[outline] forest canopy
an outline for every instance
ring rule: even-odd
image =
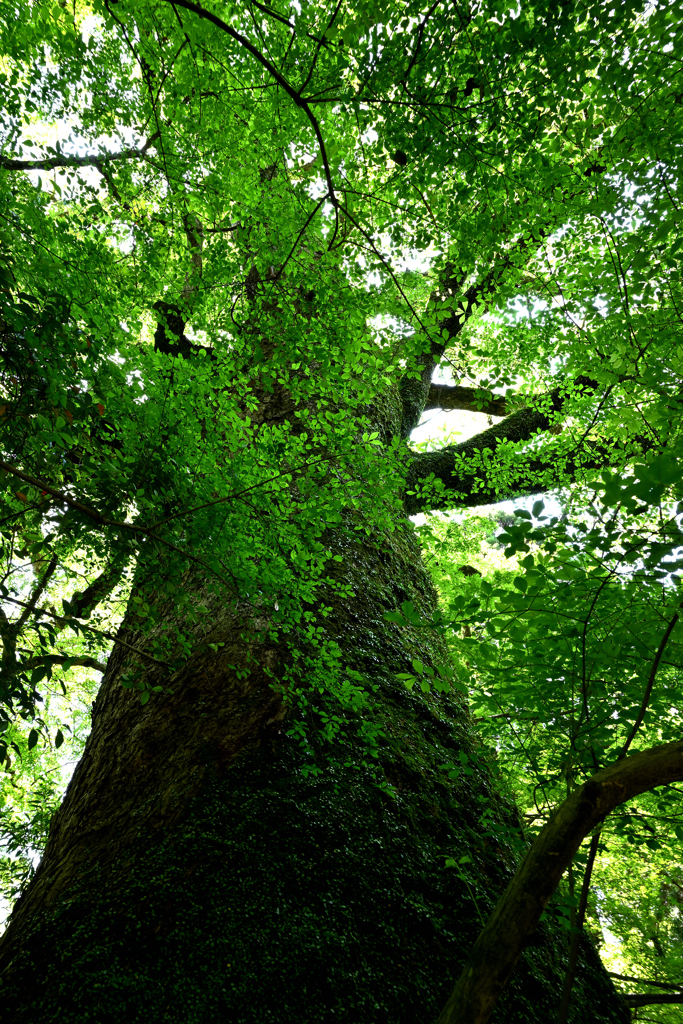
[[[249,640],[232,669],[248,678],[257,637],[287,712],[284,730],[300,746],[304,779],[356,760],[386,795],[397,789],[380,765],[383,732],[372,712],[377,682],[325,624],[356,600],[344,530],[370,548],[386,535],[421,543],[441,603],[436,613],[409,595],[376,612],[380,621],[417,637],[415,650],[394,681],[412,694],[465,697],[502,789],[517,800],[529,840],[568,794],[620,756],[680,738],[683,398],[682,71],[674,40],[683,33],[680,3],[545,3],[340,0],[337,4],[174,0],[4,0],[0,6],[0,540],[0,714],[1,892],[10,903],[25,889],[90,726],[91,706],[113,647],[125,658],[119,684],[134,695],[138,712],[164,701],[196,653],[221,655],[210,628],[217,601],[249,621]],[[681,995],[683,875],[681,789],[668,785],[623,805],[577,854],[553,912],[571,933],[584,918],[626,993]],[[635,1011],[664,1024],[682,1019],[672,1000]],[[465,755],[440,767],[453,786],[477,770]],[[441,658],[422,658],[420,636],[437,636]],[[441,434],[422,425],[438,412]]]

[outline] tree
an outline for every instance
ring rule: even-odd
[[[92,713],[92,732],[49,832],[42,860],[1,941],[3,1020],[70,1020],[413,1020],[438,1013],[486,916],[515,870],[521,823],[466,707],[472,663],[454,667],[410,515],[479,505],[571,485],[579,496],[598,472],[629,514],[666,506],[679,486],[680,408],[679,69],[672,52],[681,11],[572,2],[540,7],[350,3],[332,8],[122,1],[89,6],[41,4],[3,11],[2,299],[4,520],[2,751],[34,748],[51,741],[38,705],[59,671],[101,666],[103,645],[113,644]],[[552,917],[540,924],[503,1000],[502,1020],[551,1019],[559,1001],[567,956]],[[584,938],[572,999],[577,1020],[623,1021],[629,1015]],[[472,409],[505,418],[467,441],[420,451],[409,440],[425,409]],[[678,538],[676,513],[665,518],[667,551]],[[110,619],[117,601],[126,602],[120,629]],[[70,126],[70,141],[54,137],[55,124]]]

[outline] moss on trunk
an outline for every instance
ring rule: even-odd
[[[337,575],[356,592],[351,603],[332,587],[325,601],[332,610],[321,622],[351,667],[376,686],[364,717],[377,725],[376,747],[363,749],[350,711],[333,741],[317,740],[309,750],[288,729],[288,707],[264,670],[279,671],[287,660],[282,651],[237,643],[244,626],[233,610],[210,604],[211,638],[223,637],[230,653],[210,651],[204,640],[166,694],[141,708],[133,693],[119,688],[125,658],[113,655],[96,707],[91,737],[51,833],[43,861],[0,946],[0,1021],[5,1024],[141,1022],[159,1024],[366,1022],[426,1022],[438,1016],[481,925],[511,877],[516,862],[506,838],[518,829],[517,811],[496,792],[490,760],[480,745],[465,705],[457,696],[409,692],[394,677],[416,657],[431,665],[443,658],[436,636],[386,623],[382,614],[406,599],[428,613],[436,598],[408,528],[387,537],[367,538],[349,528],[336,535]],[[557,1014],[567,943],[555,927],[544,923],[525,956],[494,1018],[507,1024],[550,1021]],[[625,1024],[629,1017],[593,951],[586,942],[576,985],[573,1021]],[[332,696],[310,691],[309,715],[340,714]],[[441,766],[467,754],[470,772],[450,783]],[[445,862],[468,854],[464,883]],[[248,648],[252,673],[244,680],[235,671]],[[483,830],[484,810],[497,827]]]

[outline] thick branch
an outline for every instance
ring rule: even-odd
[[[431,382],[426,402],[423,411],[438,408],[444,410],[458,410],[480,412],[497,416],[506,416],[510,410],[506,398],[501,396],[495,396],[490,399],[482,397],[482,392],[475,388],[449,385],[445,384],[436,384]]]
[[[420,364],[422,368],[419,378],[403,377],[400,384],[400,394],[402,406],[401,437],[406,441],[419,423],[429,392],[434,371],[445,350],[445,346],[432,341],[429,351],[422,355]]]
[[[499,485],[482,483],[482,472],[458,475],[454,470],[455,454],[461,445],[452,446],[433,453],[420,453],[414,456],[408,475],[404,506],[408,515],[441,509],[446,510],[456,507],[475,507],[544,493],[580,478],[583,471],[603,468],[627,461],[629,456],[623,450],[586,441],[573,457],[559,459],[552,456],[546,459],[521,457],[515,469],[507,471],[504,484]],[[431,473],[445,486],[441,490],[426,488],[421,494],[419,490],[422,480],[428,485],[428,478]]]
[[[679,984],[668,983],[631,976],[627,976],[617,973],[609,971],[608,973],[610,977],[625,981],[633,982],[639,984],[673,990],[682,994],[681,990],[683,985]]]
[[[632,1007],[638,1007],[653,1004],[679,1004],[683,1003],[683,994],[675,995],[635,994],[627,994],[621,993],[622,997],[627,1004]]]
[[[58,168],[94,166],[103,173],[101,165],[118,160],[130,160],[144,158],[148,149],[159,137],[160,133],[156,131],[141,148],[130,147],[117,153],[105,153],[80,157],[60,154],[54,157],[42,159],[28,160],[13,159],[0,156],[0,168],[7,170],[50,170]]]
[[[485,1024],[519,957],[537,926],[540,918],[562,875],[584,839],[620,804],[657,787],[683,780],[683,740],[634,754],[596,774],[564,801],[536,839],[477,941],[448,1002],[439,1018],[438,1024]]]
[[[400,389],[403,405],[402,438],[407,439],[418,424],[427,402],[434,370],[448,345],[457,337],[473,314],[481,306],[485,306],[500,287],[509,271],[513,272],[527,262],[551,231],[553,225],[549,222],[535,227],[532,233],[522,234],[493,264],[490,271],[479,281],[463,292],[466,276],[462,271],[457,272],[451,263],[447,263],[440,278],[437,292],[431,296],[430,305],[437,308],[441,301],[456,298],[459,306],[457,313],[450,312],[438,322],[439,334],[448,339],[444,343],[432,341],[429,350],[424,356],[424,365],[419,380],[404,378]],[[596,164],[585,172],[586,177],[596,173],[602,174],[606,167]],[[565,194],[565,199],[573,198],[577,194]]]
[[[431,493],[406,493],[405,506],[409,514],[448,507],[453,505],[476,506],[542,492],[576,476],[583,469],[599,468],[612,463],[614,456],[613,446],[587,442],[564,458],[529,458],[521,452],[517,467],[508,472],[505,482],[491,487],[482,486],[481,463],[495,453],[499,446],[531,440],[535,434],[552,430],[557,414],[561,411],[570,392],[563,388],[556,388],[546,397],[543,410],[528,406],[514,412],[501,422],[461,443],[444,447],[435,452],[414,453],[407,477],[407,492],[418,491],[421,483],[431,478],[436,484]],[[586,392],[595,391],[596,381],[580,376],[573,381],[571,387]],[[473,472],[457,469],[463,462],[472,464]],[[457,491],[457,502],[448,496]]]
[[[53,555],[45,571],[34,590],[24,611],[13,627],[17,635],[25,623],[33,612],[37,603],[54,573],[58,564],[58,559],[56,555]]]
[[[503,490],[482,487],[481,474],[477,471],[466,475],[457,472],[456,466],[460,460],[481,458],[486,452],[493,454],[502,443],[517,443],[531,439],[536,432],[548,430],[551,424],[547,415],[529,407],[525,407],[494,426],[463,442],[444,447],[434,452],[422,452],[413,454],[407,480],[406,510],[411,514],[439,507],[449,503],[449,493],[458,492],[458,503],[474,506],[508,498],[520,491],[538,485],[542,490],[542,482],[554,465],[538,459],[524,459],[516,475]],[[418,489],[429,478],[437,480],[438,491],[432,494],[409,493]]]
[[[204,232],[202,223],[197,216],[186,212],[183,216],[183,223],[191,257],[191,271],[186,275],[182,295],[185,301],[190,300],[193,294],[197,289],[201,280],[203,268],[203,261],[202,256],[204,241]]]
[[[84,591],[75,592],[70,602],[68,602],[70,614],[78,618],[87,618],[99,603],[108,597],[120,580],[124,570],[128,556],[119,554],[112,561]]]
[[[536,239],[520,238],[480,281],[463,292],[464,278],[459,276],[451,264],[447,264],[441,276],[437,292],[431,296],[430,307],[438,307],[442,301],[457,298],[459,305],[458,313],[450,312],[438,321],[439,334],[448,338],[443,342],[432,341],[429,350],[423,355],[421,363],[423,367],[418,380],[404,377],[400,387],[403,408],[402,427],[402,438],[407,439],[418,424],[425,407],[431,386],[433,373],[447,346],[457,337],[473,314],[481,305],[485,305],[500,285],[505,275],[520,256],[528,258],[531,249],[536,249],[546,233],[540,230]]]
[[[0,604],[0,639],[2,642],[2,657],[0,660],[4,667],[14,666],[16,662],[16,634],[12,624],[2,606]]]

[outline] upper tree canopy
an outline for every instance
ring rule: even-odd
[[[387,2],[197,4],[191,1],[60,3],[3,5],[0,68],[3,93],[0,228],[1,289],[4,594],[17,616],[3,614],[3,705],[34,714],[37,682],[61,662],[56,636],[69,622],[97,644],[103,634],[84,620],[137,563],[140,578],[172,595],[174,572],[194,564],[226,593],[307,634],[307,611],[331,556],[324,533],[352,509],[363,529],[393,530],[402,513],[480,504],[550,488],[641,459],[664,488],[680,447],[681,370],[681,70],[672,48],[681,27],[681,5],[585,2],[532,5]],[[504,419],[473,439],[432,452],[411,450],[409,438],[424,409],[482,409]],[[39,610],[50,579],[69,587],[65,607]],[[166,664],[161,641],[145,655]],[[80,663],[97,663],[85,644]]]

